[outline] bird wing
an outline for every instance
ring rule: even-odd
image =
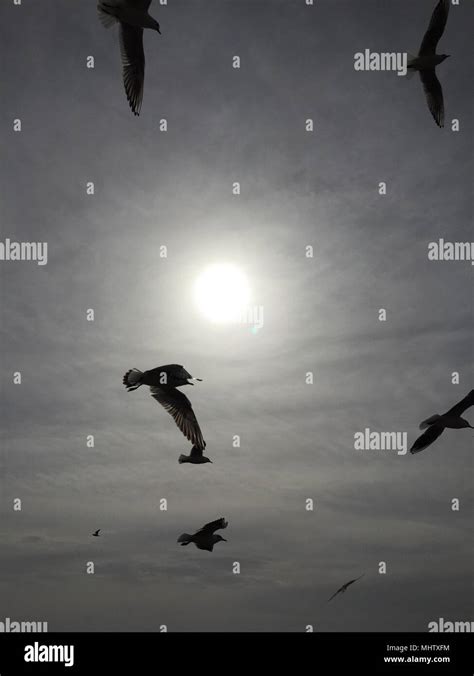
[[[344,585],[345,589],[346,588],[354,583],[360,579],[365,575],[363,573],[362,575],[356,578],[351,580]]]
[[[441,85],[437,77],[434,69],[420,70],[420,77],[423,87],[428,107],[437,125],[440,127],[444,127],[444,108],[443,93]]]
[[[201,535],[205,534],[208,535],[212,534],[219,529],[223,529],[227,527],[228,523],[224,518],[220,518],[216,520],[208,523],[195,533],[195,535]]]
[[[410,449],[410,453],[414,454],[418,453],[422,451],[432,444],[442,433],[445,428],[441,425],[432,424],[421,436],[419,436],[416,440]]]
[[[432,14],[430,23],[422,41],[419,52],[419,56],[431,54],[435,54],[437,45],[445,29],[449,12],[450,0],[439,0]]]
[[[128,101],[131,109],[135,115],[139,115],[142,103],[144,81],[145,59],[143,45],[143,28],[132,26],[121,22],[119,35],[121,56],[123,69],[123,77],[124,85]]]
[[[331,600],[341,592],[343,591],[344,587],[344,585],[338,589],[328,600],[328,603]]]
[[[109,28],[115,24],[118,19],[112,14],[107,11],[107,2],[104,8],[104,3],[99,2],[97,6],[98,15],[100,20],[102,24],[105,28]]]
[[[462,415],[466,409],[474,405],[474,390],[471,390],[468,395],[467,395],[459,402],[448,411],[444,414],[448,417],[458,417]]]
[[[150,389],[151,396],[157,400],[173,417],[178,427],[187,439],[197,448],[204,449],[206,444],[203,438],[201,430],[189,400],[182,392],[174,388],[152,386]]]

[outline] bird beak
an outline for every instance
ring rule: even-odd
[[[227,541],[225,538],[222,538],[222,541],[228,542]]]

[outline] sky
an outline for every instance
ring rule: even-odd
[[[160,21],[162,35],[145,31],[146,74],[142,115],[133,117],[123,90],[117,30],[101,27],[93,0],[23,0],[21,7],[4,0],[0,7],[3,52],[1,123],[6,165],[2,174],[1,240],[48,242],[48,263],[1,261],[1,370],[0,535],[1,539],[0,620],[46,621],[50,631],[200,631],[358,631],[427,631],[429,621],[472,621],[472,429],[447,430],[434,445],[417,455],[354,448],[354,434],[365,430],[406,432],[411,446],[423,418],[447,410],[473,388],[473,306],[471,261],[431,261],[426,254],[431,241],[471,242],[472,108],[468,1],[452,7],[440,50],[452,56],[436,69],[444,90],[446,125],[440,130],[431,118],[417,76],[410,80],[391,72],[355,72],[354,54],[363,50],[416,52],[435,4],[432,0],[315,0],[313,7],[300,0],[170,0],[165,7],[154,0],[149,13]],[[176,459],[190,447],[169,416],[142,388],[127,394],[121,380],[128,368],[148,369],[177,362],[204,381],[187,389],[214,464],[191,466]],[[192,293],[196,277],[212,263],[232,263],[247,276],[254,304],[264,309],[264,326],[255,332],[246,324],[213,324],[197,310]],[[230,524],[212,553],[176,544],[177,537],[223,515]],[[363,578],[328,604],[327,599],[344,583],[364,573]]]

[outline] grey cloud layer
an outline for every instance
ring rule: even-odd
[[[133,120],[123,94],[116,35],[101,28],[93,3],[46,0],[17,8],[3,4],[0,13],[5,33],[4,130],[16,116],[23,119],[21,134],[4,133],[10,168],[3,176],[2,237],[49,242],[48,266],[2,264],[2,408],[5,425],[1,452],[2,538],[5,548],[0,585],[5,617],[49,620],[51,630],[153,630],[166,623],[170,629],[299,630],[312,623],[318,631],[423,630],[436,618],[469,619],[472,609],[466,591],[472,559],[466,536],[471,516],[472,437],[469,430],[447,431],[437,444],[416,458],[353,450],[353,434],[361,429],[406,430],[412,440],[422,419],[453,404],[472,387],[472,267],[467,263],[434,263],[427,260],[427,243],[441,237],[471,240],[467,124],[470,109],[467,23],[468,3],[452,10],[443,44],[453,57],[440,67],[448,119],[461,119],[461,133],[439,130],[430,120],[419,84],[385,73],[355,73],[352,64],[355,51],[415,49],[433,2],[317,2],[313,8],[288,2],[183,2],[155,8],[164,36],[146,35],[147,69],[142,116]],[[188,447],[170,420],[145,391],[127,394],[120,385],[124,370],[178,361],[205,380],[192,390],[192,400],[215,464],[204,468],[178,467],[177,456]],[[265,327],[255,336],[244,327],[212,327],[195,312],[190,291],[195,277],[208,262],[231,260],[247,271],[256,302],[265,308]],[[228,539],[211,554],[175,545],[176,536],[219,516],[229,518]],[[366,577],[328,608],[323,603],[345,581],[366,571]],[[23,498],[22,514],[12,513],[12,498]],[[304,119],[315,118],[314,134],[304,133]],[[378,181],[388,181],[388,196],[377,196]],[[450,372],[461,371],[461,385],[450,386]],[[230,68],[234,53],[243,58],[240,72]],[[242,196],[230,195],[234,180],[242,181]],[[232,434],[241,434],[243,447],[232,450]],[[11,374],[20,369],[23,385],[11,385]],[[303,510],[306,497],[316,500],[313,514]],[[88,560],[96,561],[96,576],[85,575]],[[166,116],[170,131],[159,134],[158,121]],[[84,186],[94,180],[97,194],[86,197]],[[389,312],[385,325],[376,319],[380,306]],[[388,575],[377,575],[380,560],[388,561]],[[95,323],[84,321],[88,307],[96,309]],[[307,370],[316,374],[313,387],[303,383]],[[167,244],[170,257],[159,260],[159,245]],[[461,512],[450,511],[451,498],[460,498]],[[241,577],[232,575],[232,561],[241,561]],[[86,448],[85,435],[95,434],[95,449]],[[169,499],[168,513],[158,511],[161,497]],[[86,56],[95,56],[95,70],[85,69]],[[101,526],[104,536],[97,542],[89,533]],[[314,246],[314,259],[303,257],[307,244]]]

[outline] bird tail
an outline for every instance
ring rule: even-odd
[[[143,374],[143,372],[135,368],[133,368],[125,373],[123,377],[123,383],[127,389],[127,391],[132,391],[136,389],[142,385],[141,381]]]
[[[113,8],[105,2],[99,2],[97,9],[100,21],[105,28],[109,28],[115,24],[119,20],[109,12]]]
[[[185,463],[189,462],[189,460],[188,456],[181,454],[178,459],[179,464]]]
[[[184,534],[180,535],[177,541],[179,543],[183,546],[188,545],[192,540],[192,535],[191,535],[187,533],[182,533]]]

